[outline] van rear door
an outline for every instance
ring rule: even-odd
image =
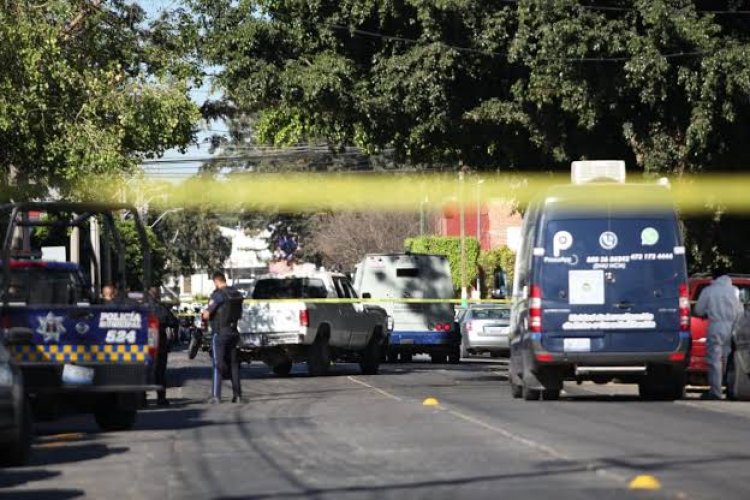
[[[542,295],[542,329],[545,333],[545,347],[552,351],[600,351],[627,352],[672,350],[679,340],[680,321],[679,310],[680,287],[686,283],[685,257],[676,216],[670,213],[637,214],[624,213],[605,215],[580,213],[561,214],[557,213],[544,222],[534,252],[536,280]],[[632,333],[649,333],[646,341]],[[566,336],[582,340],[565,340]]]

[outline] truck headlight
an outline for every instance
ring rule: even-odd
[[[9,386],[13,385],[14,381],[14,375],[9,365],[5,364],[0,364],[0,386]]]

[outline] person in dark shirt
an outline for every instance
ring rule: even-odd
[[[225,375],[230,374],[233,392],[232,403],[241,403],[241,389],[237,348],[239,341],[239,333],[237,327],[241,314],[243,297],[240,292],[226,283],[225,275],[220,272],[215,272],[212,277],[214,284],[216,288],[212,294],[207,308],[202,314],[203,319],[210,321],[213,334],[212,339],[213,360],[214,362],[212,396],[209,403],[219,403],[221,396],[221,382]]]

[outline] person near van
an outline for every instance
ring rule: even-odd
[[[220,402],[221,394],[221,383],[226,374],[230,375],[233,393],[232,403],[241,403],[241,389],[237,348],[239,341],[239,334],[237,325],[241,315],[243,296],[239,291],[227,284],[225,275],[220,272],[215,272],[212,277],[214,284],[216,288],[212,294],[207,308],[202,314],[203,319],[211,321],[212,334],[212,344],[214,367],[213,373],[212,396],[208,402],[214,404]]]
[[[713,400],[718,400],[722,398],[722,386],[724,367],[726,363],[730,348],[732,327],[737,318],[742,314],[743,308],[739,298],[739,290],[732,285],[731,278],[725,274],[725,270],[721,269],[714,272],[714,281],[701,292],[695,308],[696,315],[708,318],[709,322],[707,337],[707,354],[709,391],[702,395],[700,399]]]
[[[159,322],[159,345],[155,367],[155,383],[163,388],[157,391],[157,406],[168,406],[169,402],[166,396],[167,379],[166,378],[169,344],[167,332],[168,327],[174,329],[178,327],[179,323],[177,319],[168,307],[161,303],[161,299],[159,287],[153,286],[148,289],[149,296],[155,308],[155,313]]]

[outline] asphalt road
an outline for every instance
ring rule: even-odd
[[[270,377],[262,364],[242,368],[247,403],[207,406],[210,373],[205,355],[190,363],[181,352],[170,356],[173,405],[165,409],[152,407],[141,412],[135,431],[99,434],[90,416],[67,417],[55,423],[39,423],[30,467],[0,470],[0,497],[17,500],[45,498],[229,499],[364,498],[554,498],[558,500],[577,498],[750,498],[750,403],[698,402],[694,392],[689,399],[674,403],[640,402],[630,387],[614,385],[568,385],[560,402],[525,402],[511,399],[503,363],[476,359],[454,366],[415,362],[407,365],[385,365],[380,376],[360,376],[356,365],[337,365],[329,377],[308,378],[300,365],[289,379]],[[659,490],[635,491],[628,488],[632,478],[644,474],[660,483]],[[427,397],[436,398],[438,406],[424,406]]]

